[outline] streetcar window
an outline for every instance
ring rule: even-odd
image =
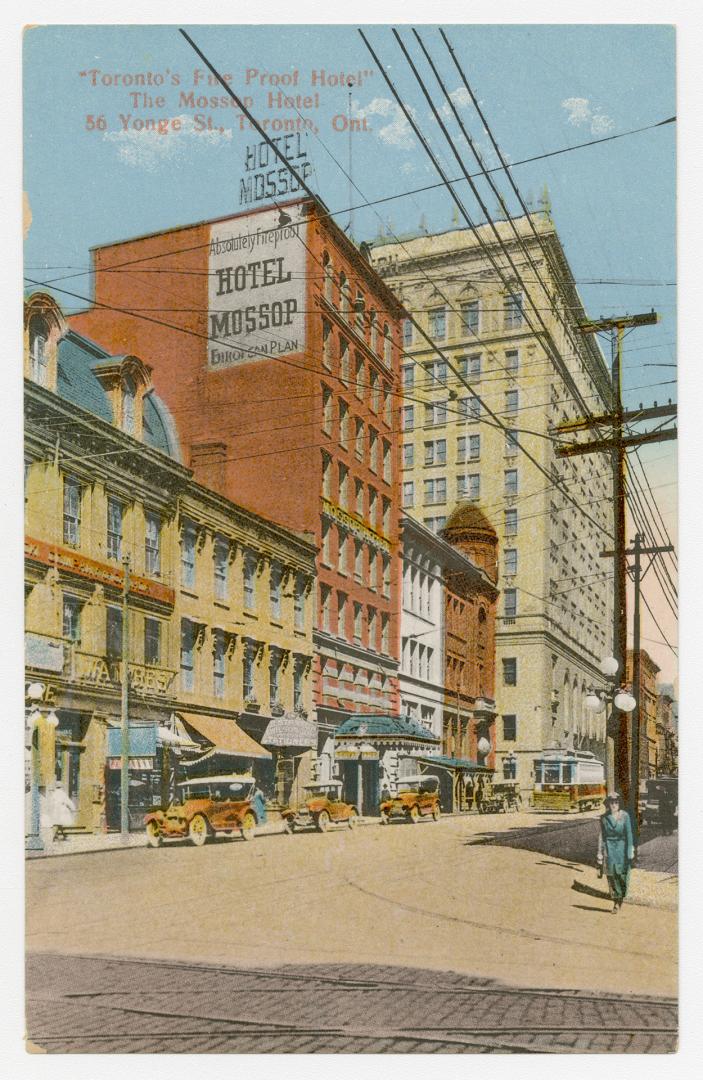
[[[574,775],[574,766],[571,764],[566,764],[562,766],[563,777],[562,782],[565,784],[569,784],[573,783]]]
[[[535,783],[539,784],[542,783],[542,771],[543,767],[541,762],[535,760],[534,765],[534,771]]]
[[[560,783],[560,765],[558,764],[546,764],[544,768],[545,770],[545,774],[544,783]]]

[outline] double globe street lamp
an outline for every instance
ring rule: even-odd
[[[591,687],[585,699],[586,707],[595,712],[602,712],[610,701],[618,711],[630,714],[636,708],[636,701],[633,695],[623,687],[603,689]],[[617,677],[620,665],[616,658],[610,656],[602,659],[599,666],[603,675],[614,682]]]
[[[31,798],[30,825],[26,848],[31,851],[44,851],[44,846],[41,831],[40,779],[41,763],[40,735],[42,722],[54,729],[58,726],[59,720],[53,708],[45,717],[37,705],[44,699],[46,688],[42,682],[33,682],[27,686],[26,697],[30,704],[31,710],[28,718],[31,735],[31,769],[30,782]]]

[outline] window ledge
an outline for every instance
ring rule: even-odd
[[[213,603],[215,607],[221,608],[225,610],[230,610],[231,605],[228,601],[219,599],[214,599]]]
[[[199,598],[199,594],[191,589],[181,586],[180,590],[181,594],[189,597],[197,599]]]

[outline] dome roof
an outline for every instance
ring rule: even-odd
[[[446,534],[455,530],[468,530],[488,533],[492,539],[497,537],[496,531],[484,513],[476,503],[466,501],[458,504],[449,517],[442,532]]]

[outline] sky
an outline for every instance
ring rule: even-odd
[[[90,295],[89,247],[114,240],[238,212],[246,146],[259,140],[244,128],[220,85],[208,86],[204,66],[175,26],[37,26],[24,35],[24,183],[31,222],[25,245],[26,276],[79,295],[54,294],[67,311],[82,309]],[[310,167],[310,182],[343,227],[350,225],[349,207],[397,194],[403,197],[354,211],[351,226],[356,239],[417,230],[422,219],[431,232],[453,227],[453,204],[445,189],[413,192],[440,179],[401,113],[377,65],[354,26],[197,26],[184,28],[261,121],[305,120],[299,147]],[[588,313],[593,317],[656,310],[660,324],[636,330],[625,340],[624,392],[627,407],[676,399],[675,124],[671,124],[515,167],[512,173],[526,199],[537,206],[546,184],[553,217]],[[676,114],[674,27],[650,25],[451,25],[446,31],[504,155],[513,162],[655,124]],[[389,26],[363,28],[382,64],[452,179],[459,171]],[[643,612],[642,643],[662,669],[662,682],[676,679],[675,655],[663,640],[677,645],[675,620],[652,571],[643,589],[659,626]],[[639,452],[668,535],[677,543],[675,443],[655,444]],[[490,166],[495,156],[435,26],[419,29],[466,124]],[[399,29],[437,104],[442,98],[409,27]],[[464,181],[456,188],[475,223],[485,219]],[[499,215],[497,198],[481,181],[488,211]],[[494,175],[513,212],[504,175]],[[164,132],[143,129],[147,120],[161,121]],[[357,128],[349,138],[349,110]],[[459,140],[457,146],[468,161],[468,147]]]

